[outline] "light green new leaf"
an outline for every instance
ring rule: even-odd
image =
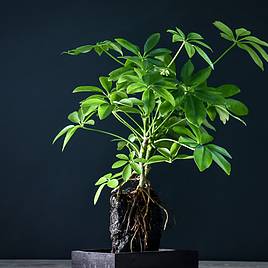
[[[80,119],[77,111],[75,111],[71,113],[68,115],[68,118],[71,122],[76,123],[80,123]]]
[[[95,86],[79,86],[75,88],[72,93],[87,92],[97,92],[102,93],[102,90],[99,88]]]
[[[201,172],[208,168],[211,165],[212,161],[212,153],[204,146],[198,146],[195,148],[194,155],[194,159],[196,164]]]
[[[248,114],[248,109],[246,105],[239,101],[235,99],[226,99],[226,108],[236,115],[239,116],[244,116]]]
[[[129,162],[125,160],[118,160],[120,161],[116,161],[112,166],[112,170],[113,169],[119,168],[127,164]]]
[[[202,124],[206,117],[206,110],[202,101],[191,95],[187,95],[185,99],[185,111],[187,120],[191,123],[197,126],[199,126]]]
[[[161,154],[167,158],[170,158],[171,157],[171,153],[170,153],[169,149],[162,147],[164,148],[157,148],[157,151],[161,153]]]
[[[130,164],[132,168],[137,174],[141,174],[142,173],[142,169],[138,163],[134,162],[133,162]]]
[[[116,157],[122,160],[129,160],[128,156],[124,154],[117,154]],[[133,142],[133,140],[130,140],[129,138],[129,140]]]
[[[153,110],[155,106],[155,97],[154,92],[150,89],[148,88],[143,92],[142,99],[144,105],[143,107],[144,109],[146,114],[149,115]]]
[[[110,91],[112,87],[112,81],[110,81],[109,82],[108,77],[101,76],[100,78],[99,76],[99,80],[103,88],[108,92],[110,92]]]
[[[139,55],[139,48],[137,46],[130,42],[122,38],[118,38],[114,40],[121,45],[123,47],[128,50],[137,55]]]
[[[112,109],[113,109],[111,105],[107,103],[103,104],[101,104],[98,108],[98,115],[100,120],[102,120],[106,118],[112,113]]]
[[[212,24],[215,24],[213,25],[228,36],[232,38],[233,39],[234,39],[234,35],[232,31],[227,25],[220,21],[216,21]]]
[[[57,134],[52,143],[53,144],[62,136],[70,129],[74,127],[74,125],[69,125],[65,127]]]
[[[82,108],[86,106],[96,106],[107,103],[105,100],[98,98],[89,98],[83,101],[82,102]]]
[[[98,179],[98,180],[95,184],[95,186],[97,186],[107,182],[109,178],[110,179],[112,177],[112,173],[109,173],[105,175]]]
[[[62,148],[62,152],[64,150],[67,144],[78,128],[80,128],[80,125],[76,125],[78,126],[74,126],[74,127],[69,129],[66,134],[63,144]]]
[[[192,58],[195,53],[195,47],[191,44],[187,42],[185,44],[185,48],[189,58]]]
[[[95,206],[97,202],[103,189],[106,185],[107,184],[104,184],[100,185],[95,194],[94,199],[94,204]]]
[[[223,124],[226,124],[227,121],[229,121],[229,114],[227,110],[223,107],[219,106],[218,107],[217,105],[216,110],[219,116],[221,121],[222,121]]]
[[[114,189],[115,188],[119,185],[119,183],[117,179],[112,179],[107,182],[107,186]]]
[[[147,165],[148,164],[150,164],[162,162],[166,162],[168,160],[165,156],[161,155],[155,155],[151,157],[148,159]]]
[[[125,166],[122,173],[122,178],[123,176],[124,181],[129,181],[127,180],[131,177],[132,169],[130,164],[129,164]]]
[[[195,48],[198,53],[209,65],[213,70],[214,68],[214,66],[212,62],[208,56],[205,52],[204,50],[199,47],[195,46]]]
[[[144,54],[146,54],[154,48],[158,43],[160,39],[160,35],[159,33],[155,33],[151,35],[150,36],[146,41],[144,47]]]

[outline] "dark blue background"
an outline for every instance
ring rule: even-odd
[[[186,31],[201,32],[213,47],[215,56],[229,44],[219,38],[218,32],[211,24],[217,18],[233,26],[250,28],[259,38],[268,39],[267,6],[263,0],[249,3],[242,1],[116,1],[88,1],[84,0],[68,1],[1,1],[0,20],[0,69],[1,118],[0,149],[1,176],[0,187],[0,258],[69,258],[71,249],[109,247],[108,216],[108,190],[95,208],[92,203],[95,188],[94,183],[99,176],[108,172],[114,159],[115,147],[107,137],[81,131],[75,136],[65,152],[60,153],[60,144],[51,146],[52,137],[67,123],[66,115],[77,108],[79,97],[71,94],[72,89],[78,85],[97,83],[98,76],[105,74],[118,66],[105,57],[101,58],[93,54],[76,57],[60,56],[61,51],[78,46],[116,37],[123,37],[141,45],[150,33],[159,31],[163,33],[161,44],[175,48],[170,43],[170,36],[164,32],[169,27],[180,26]],[[200,174],[192,161],[178,162],[174,165],[161,165],[153,169],[151,179],[176,220],[176,224],[172,221],[162,240],[162,247],[198,249],[202,259],[268,260],[267,246],[268,242],[267,189],[267,93],[268,75],[260,71],[243,51],[236,50],[219,64],[211,82],[238,84],[242,90],[241,97],[252,110],[247,118],[248,128],[231,119],[226,128],[220,125],[216,135],[216,143],[227,148],[233,155],[233,172],[229,178],[215,166]],[[127,134],[110,119],[103,122],[103,128]]]

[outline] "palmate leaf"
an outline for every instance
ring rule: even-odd
[[[70,129],[74,127],[74,125],[69,125],[65,127],[57,134],[52,143],[53,144],[62,136]]]
[[[260,54],[264,59],[267,63],[268,61],[268,55],[266,51],[259,45],[257,43],[251,42],[244,42],[242,43],[246,43],[254,47]]]
[[[244,28],[239,28],[235,30],[236,35],[237,39],[239,37],[247,36],[251,34],[251,32]]]

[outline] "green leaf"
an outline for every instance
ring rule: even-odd
[[[212,152],[216,152],[221,154],[231,159],[232,159],[232,158],[228,151],[224,148],[214,144],[209,144],[205,146]]]
[[[112,81],[110,81],[109,82],[108,77],[101,76],[100,78],[99,76],[99,80],[103,88],[108,92],[110,92],[110,91],[112,87]]]
[[[243,41],[245,40],[250,41],[251,41],[263,46],[268,47],[268,43],[264,41],[259,39],[259,38],[252,36],[248,36],[238,41],[244,40]]]
[[[190,138],[181,136],[180,138],[179,136],[179,141],[180,143],[190,147],[193,148],[194,148],[198,145],[196,141]]]
[[[109,73],[109,78],[110,76],[109,80],[115,81],[118,80],[121,75],[130,71],[132,69],[129,67],[121,67],[117,69],[116,69]]]
[[[119,185],[119,183],[117,179],[112,179],[107,182],[107,186],[114,189],[115,188]]]
[[[169,102],[165,101],[161,103],[159,109],[159,113],[160,111],[161,116],[165,116],[166,115],[175,108],[173,108],[173,107]]]
[[[122,173],[122,178],[123,176],[124,181],[129,181],[127,180],[131,177],[132,169],[130,164],[129,164],[125,166]]]
[[[82,107],[85,106],[97,106],[102,104],[106,104],[108,103],[104,100],[99,98],[89,98],[85,100],[82,103]]]
[[[146,90],[146,88],[145,84],[138,82],[140,83],[134,83],[130,84],[127,88],[127,92],[128,94],[132,94],[142,92]]]
[[[117,154],[116,157],[122,160],[129,160],[128,156],[124,154]],[[130,141],[131,141],[131,140],[130,139]],[[133,141],[132,140],[132,142],[133,142]]]
[[[204,39],[200,34],[193,32],[192,32],[187,35],[187,39],[198,40],[203,40]]]
[[[164,48],[158,48],[156,49],[155,49],[149,52],[148,55],[150,57],[162,56],[163,55],[170,54],[171,52],[171,50]]]
[[[170,158],[171,157],[171,153],[170,153],[169,149],[163,147],[161,148],[157,148],[157,151],[161,153],[161,154],[167,158]]]
[[[193,86],[197,86],[204,83],[209,77],[211,74],[211,68],[209,67],[202,69],[193,75],[191,83]]]
[[[182,81],[186,84],[188,84],[192,75],[194,71],[194,66],[191,61],[190,58],[183,66],[181,70],[180,76],[181,76]]]
[[[224,109],[224,107],[217,106],[216,109],[216,110],[219,115],[220,119],[224,125],[225,124],[226,124],[227,121],[229,121],[229,115],[228,111]]]
[[[248,107],[247,109],[246,105],[239,101],[234,99],[226,99],[226,106],[228,110],[229,110],[236,115],[240,116],[244,116],[248,114]]]
[[[105,175],[100,178],[99,179],[95,184],[95,186],[97,186],[107,182],[109,178],[110,179],[112,177],[112,173],[109,173]]]
[[[52,143],[53,144],[62,136],[70,129],[74,127],[74,125],[68,125],[65,127],[57,134]]]
[[[170,153],[173,158],[176,157],[177,153],[178,155],[179,150],[181,147],[179,144],[174,142],[171,146],[170,149]]]
[[[77,111],[75,111],[71,113],[68,115],[68,118],[71,122],[76,123],[80,123],[80,119]]]
[[[213,64],[212,62],[208,56],[204,51],[204,50],[199,47],[195,46],[195,48],[198,53],[209,65],[213,70],[214,68]]]
[[[235,85],[230,84],[226,84],[216,88],[217,91],[221,92],[222,96],[225,97],[230,97],[239,93],[240,93],[240,88]]]
[[[99,88],[95,86],[80,86],[76,87],[73,91],[73,93],[84,92],[97,92],[102,93],[102,90]]]
[[[262,71],[264,70],[263,62],[262,61],[258,55],[252,48],[245,44],[239,43],[238,44],[239,47],[247,52],[256,64],[258,66],[259,66]]]
[[[100,120],[102,120],[106,118],[112,113],[112,109],[113,109],[111,105],[107,103],[103,104],[101,104],[98,108],[98,115]]]
[[[187,95],[185,99],[185,111],[187,120],[191,123],[197,126],[200,126],[203,122],[204,121],[206,116],[206,111],[203,102],[191,95]]]
[[[213,25],[228,36],[232,38],[233,39],[234,39],[234,35],[231,29],[225,24],[220,21],[216,21],[212,24],[215,24]]]
[[[112,170],[113,169],[119,168],[127,164],[129,162],[125,160],[118,160],[120,161],[116,161],[112,166]]]
[[[142,96],[142,100],[144,104],[144,107],[143,107],[146,114],[149,115],[153,110],[155,106],[155,97],[154,93],[151,89],[147,88],[144,92]]]
[[[154,48],[159,42],[160,38],[160,34],[159,33],[155,33],[153,34],[149,37],[145,43],[144,48],[144,54],[146,54]]]
[[[175,101],[173,96],[172,95],[167,89],[158,87],[155,87],[153,88],[156,93],[157,93],[163,98],[167,101],[171,103],[172,106],[175,106]]]
[[[128,50],[137,55],[139,55],[139,48],[137,46],[126,40],[121,38],[118,38],[114,40],[121,45],[123,47]]]
[[[215,151],[212,151],[212,158],[217,164],[220,168],[222,168],[227,175],[230,175],[231,171],[231,164],[219,153]]]
[[[251,33],[251,32],[244,28],[239,28],[235,30],[236,34],[237,37],[250,35]]]
[[[141,174],[142,173],[142,169],[138,163],[134,162],[133,162],[130,164],[132,168],[137,174]]]
[[[151,157],[148,159],[147,165],[148,164],[150,164],[162,162],[166,162],[168,160],[165,156],[159,155],[155,155]]]
[[[62,152],[64,150],[67,144],[78,128],[80,128],[80,126],[78,125],[76,126],[75,126],[72,128],[68,129],[68,130],[65,137],[62,148]]]
[[[183,126],[175,126],[172,128],[174,132],[181,136],[187,136],[193,139],[195,139],[195,137],[191,131],[187,128]]]
[[[265,60],[267,63],[268,61],[268,55],[266,51],[259,45],[255,43],[251,42],[248,43],[255,48],[261,55]]]
[[[196,96],[201,100],[207,102],[207,103],[216,105],[219,104],[223,104],[225,103],[225,99],[213,88],[204,87],[204,88],[199,89],[195,91],[195,96]]]
[[[195,43],[200,45],[208,49],[212,52],[213,51],[211,47],[205,43],[201,41],[197,40],[193,40],[192,42],[191,40],[191,43]]]
[[[201,172],[208,168],[209,168],[210,164],[211,166],[212,160],[212,153],[204,146],[198,146],[195,148],[194,155],[194,159],[196,164]]]
[[[99,198],[102,191],[106,184],[101,184],[103,185],[100,185],[95,194],[94,199],[94,204],[95,206]]]
[[[195,47],[194,46],[187,42],[185,44],[185,48],[189,58],[192,58],[195,53]]]

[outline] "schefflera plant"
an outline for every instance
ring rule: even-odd
[[[246,51],[256,64],[263,70],[263,59],[268,62],[268,55],[262,47],[268,47],[268,43],[254,36],[246,28],[231,29],[222,22],[217,21],[213,24],[220,32],[221,37],[230,42],[230,46],[213,61],[206,52],[212,52],[211,48],[200,34],[193,32],[186,34],[179,28],[167,31],[172,35],[172,42],[179,45],[173,57],[173,52],[167,48],[156,48],[160,38],[160,33],[153,33],[146,41],[142,50],[136,45],[122,38],[118,38],[113,41],[108,40],[92,45],[86,45],[64,52],[69,55],[83,55],[94,51],[99,55],[107,55],[119,65],[117,69],[112,71],[106,76],[99,77],[100,85],[84,85],[76,87],[72,93],[88,93],[87,97],[81,101],[79,109],[69,114],[68,119],[73,123],[63,128],[55,138],[54,143],[59,137],[64,136],[62,151],[78,129],[110,135],[117,144],[117,149],[122,152],[116,155],[116,160],[112,165],[112,169],[116,172],[110,172],[100,177],[96,183],[98,187],[94,199],[95,205],[104,186],[117,190],[129,181],[133,179],[137,181],[137,190],[144,189],[150,186],[149,172],[152,165],[162,162],[172,163],[178,160],[193,160],[201,172],[210,167],[214,161],[226,174],[230,175],[231,169],[230,160],[231,156],[227,150],[213,142],[215,130],[213,122],[218,119],[225,125],[230,118],[236,119],[245,124],[241,117],[247,115],[248,111],[247,106],[234,97],[240,92],[239,87],[232,84],[212,85],[207,81],[214,72],[218,62],[231,50],[236,47]],[[95,127],[95,120],[104,120],[110,116],[129,130],[129,136],[126,137]],[[204,69],[196,70],[191,59],[196,55],[200,56],[206,65]],[[185,51],[189,59],[183,63],[178,56]],[[176,68],[176,60],[181,68]]]

